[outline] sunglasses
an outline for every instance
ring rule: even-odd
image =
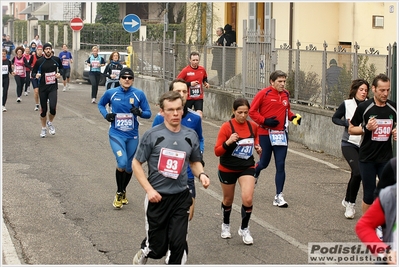
[[[127,80],[125,79],[131,80],[134,78],[131,76],[121,76],[121,79]]]

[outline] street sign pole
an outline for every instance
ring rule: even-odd
[[[168,29],[168,19],[167,15],[168,11],[168,3],[166,3],[166,6],[164,14],[164,23],[163,40],[163,69],[162,74],[164,81],[165,79],[165,75],[166,61],[165,63],[166,57],[166,33]]]
[[[137,15],[133,14],[129,14],[125,16],[122,21],[122,26],[125,30],[126,31],[130,33],[130,44],[132,48],[132,51],[130,57],[130,67],[134,72],[133,63],[133,57],[134,59],[133,52],[133,36],[132,34],[140,29],[141,24],[141,20],[140,19]]]
[[[80,32],[83,27],[83,21],[81,18],[77,17],[73,18],[72,18],[70,22],[70,27],[73,31],[72,40],[72,50],[74,62],[73,63],[73,71],[77,72],[75,71],[78,69],[77,65],[79,61],[78,58],[78,50],[80,50]]]

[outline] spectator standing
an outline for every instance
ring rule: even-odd
[[[32,39],[31,44],[33,42],[37,45],[35,46],[43,45],[40,39],[39,40],[39,35],[35,35],[34,39]]]
[[[34,96],[35,106],[34,111],[38,111],[39,109],[39,81],[36,77],[36,73],[34,76],[31,70],[31,80],[31,81],[34,92]],[[43,48],[40,44],[39,46],[37,46],[36,52],[32,54],[32,56],[30,59],[29,64],[31,67],[32,70],[37,60],[43,57]]]
[[[209,88],[209,85],[207,75],[205,68],[199,65],[200,57],[199,52],[193,51],[195,52],[191,52],[189,60],[190,61],[189,65],[182,69],[182,71],[178,74],[177,78],[185,80],[189,89],[186,105],[187,107],[196,111],[202,116],[203,108],[203,102],[204,92],[203,85],[205,88]]]
[[[212,52],[213,56],[212,61],[212,65],[211,69],[217,71],[218,83],[220,86],[223,82],[223,50],[221,46],[224,46],[225,42],[227,42],[225,37],[224,35],[224,31],[222,27],[218,27],[216,31],[218,38],[214,45],[217,47],[213,47]],[[227,68],[227,63],[226,66]]]
[[[5,112],[7,111],[6,107],[5,107],[8,95],[9,83],[9,74],[13,73],[12,72],[12,66],[11,62],[7,57],[7,50],[3,48],[2,51],[2,87],[3,91],[2,98],[2,111]]]
[[[40,136],[42,138],[46,137],[47,131],[46,125],[47,126],[50,134],[55,136],[55,128],[53,124],[54,119],[56,114],[57,96],[58,84],[58,79],[61,77],[59,71],[63,68],[61,60],[57,57],[52,55],[52,45],[48,43],[43,44],[44,56],[38,59],[34,65],[32,72],[32,76],[38,78],[39,94],[41,110],[40,117],[41,123],[41,127],[42,125]],[[48,107],[49,105],[49,113],[47,116]]]
[[[93,46],[92,49],[92,53],[89,57],[86,62],[89,66],[90,68],[89,75],[89,79],[92,87],[91,92],[91,96],[92,98],[91,103],[95,104],[96,103],[96,99],[97,97],[99,84],[102,73],[101,72],[101,67],[105,65],[106,62],[105,62],[104,58],[97,54],[99,50],[97,46]]]
[[[63,44],[62,49],[62,50],[59,54],[59,58],[61,59],[63,67],[61,74],[63,79],[63,91],[65,91],[68,89],[70,89],[70,81],[71,65],[73,62],[73,58],[71,52],[68,51],[68,47],[67,44]]]
[[[120,56],[119,52],[115,51],[113,52],[112,52],[110,56],[108,65],[105,68],[103,73],[106,77],[106,85],[105,83],[106,90],[119,86],[119,76],[120,72],[123,68],[123,66],[120,61]]]
[[[3,40],[2,47],[5,48],[7,51],[7,59],[9,59],[10,61],[12,52],[15,48],[15,46],[13,42],[11,41],[10,36],[11,35],[6,35],[6,38],[4,42]]]
[[[28,61],[26,59],[23,55],[24,51],[24,47],[20,46],[15,49],[15,53],[16,55],[11,61],[13,69],[12,75],[14,75],[17,87],[16,88],[17,99],[17,103],[21,103],[21,97],[26,79],[26,68],[29,67]]]
[[[236,47],[236,33],[232,28],[231,24],[226,24],[224,28],[226,42],[226,46],[230,48],[226,48],[226,59],[225,57],[226,62],[226,66],[225,77],[225,82],[229,80],[233,77],[235,76],[236,58],[236,49],[231,47],[231,46]]]
[[[188,214],[192,201],[192,197],[187,186],[187,168],[189,163],[194,176],[198,177],[204,188],[208,187],[210,182],[209,177],[205,174],[201,162],[202,158],[198,137],[194,130],[181,125],[183,110],[183,100],[180,94],[174,91],[169,91],[161,96],[159,102],[160,112],[164,119],[164,123],[156,126],[144,133],[133,162],[133,170],[138,181],[146,192],[145,202],[146,238],[141,244],[141,248],[133,258],[133,265],[145,264],[148,258],[159,259],[164,257],[169,247],[171,252],[168,264],[183,264],[187,261],[188,250],[187,246]],[[148,179],[142,166],[146,161],[148,165]]]
[[[253,196],[255,185],[255,162],[253,154],[254,150],[259,154],[263,151],[259,145],[259,140],[257,132],[258,126],[255,122],[251,122],[247,120],[250,106],[248,101],[243,98],[237,98],[233,104],[233,112],[232,119],[222,125],[219,132],[214,149],[216,157],[220,157],[218,169],[218,175],[222,189],[223,195],[221,206],[223,217],[221,236],[223,239],[231,238],[230,227],[230,217],[237,180],[240,185],[242,202],[241,211],[241,226],[237,232],[242,238],[243,242],[248,245],[253,245],[253,239],[250,233],[248,224],[253,210]]]
[[[25,81],[24,86],[25,84],[24,91],[24,95],[27,96],[30,92],[30,88],[31,70],[31,66],[29,63],[31,56],[32,56],[30,52],[30,48],[29,47],[25,47],[24,49],[24,53],[23,55],[26,59],[28,63],[28,65],[26,68],[26,74]]]
[[[224,28],[225,37],[227,42],[226,46],[230,46],[236,43],[236,33],[237,32],[233,31],[232,25],[228,24],[226,24]]]
[[[136,117],[141,117],[147,119],[151,118],[151,110],[144,92],[132,86],[134,81],[134,72],[129,68],[123,68],[120,72],[120,86],[107,90],[101,98],[98,104],[99,111],[105,119],[111,123],[109,130],[109,142],[117,161],[116,174],[117,191],[113,202],[113,206],[118,209],[128,204],[128,200],[126,196],[126,189],[132,176],[132,161],[139,142],[139,133],[138,131],[139,125]],[[112,106],[112,113],[107,113],[106,104]]]
[[[343,102],[340,105],[332,117],[332,120],[334,124],[344,127],[341,143],[341,149],[343,155],[351,169],[351,174],[347,186],[345,198],[343,199],[342,204],[345,208],[345,217],[349,219],[353,219],[355,214],[355,205],[357,196],[361,182],[361,177],[359,167],[359,149],[361,138],[361,136],[348,134],[349,120],[351,119],[358,104],[364,102],[368,96],[369,84],[365,79],[357,79],[352,81],[351,88],[349,94],[349,98]]]
[[[343,69],[337,65],[337,61],[335,59],[331,59],[329,63],[329,67],[326,71],[326,78],[327,90],[327,94],[331,94],[334,90],[340,89],[340,81],[339,77]]]
[[[283,190],[286,177],[285,168],[285,163],[288,147],[288,138],[287,131],[288,121],[293,121],[294,124],[300,124],[301,118],[299,114],[295,114],[290,110],[289,93],[285,88],[287,74],[280,70],[276,70],[270,74],[270,86],[263,89],[256,94],[251,104],[249,115],[260,127],[258,130],[260,145],[262,149],[262,153],[259,161],[256,165],[254,178],[258,179],[260,172],[268,166],[270,162],[272,153],[274,154],[274,158],[276,169],[275,180],[276,190],[276,194],[274,198],[273,205],[279,207],[288,207],[288,203],[284,199],[283,194]]]
[[[359,150],[359,165],[363,188],[363,195],[362,212],[365,213],[374,200],[374,192],[376,188],[376,176],[381,177],[383,168],[389,160],[393,157],[392,144],[392,137],[395,142],[397,138],[396,121],[397,123],[396,103],[388,99],[390,88],[390,78],[384,74],[379,74],[374,79],[372,85],[372,90],[374,97],[358,105],[352,118],[349,125],[348,132],[352,135],[363,135]]]

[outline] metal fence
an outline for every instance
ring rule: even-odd
[[[284,70],[288,75],[287,82],[287,88],[290,92],[292,101],[308,105],[334,109],[348,97],[351,81],[357,78],[366,79],[370,84],[375,76],[380,73],[384,73],[391,77],[392,63],[392,45],[387,46],[388,55],[382,55],[375,53],[359,53],[360,49],[357,44],[353,52],[339,51],[327,51],[327,46],[321,51],[314,49],[301,49],[299,41],[296,49],[282,47],[272,50],[273,45],[263,40],[259,41],[251,40],[245,43],[243,47],[235,47],[191,45],[176,43],[169,41],[165,43],[149,41],[138,41],[133,43],[135,55],[141,59],[137,62],[146,62],[147,67],[138,67],[140,74],[163,78],[171,80],[178,75],[179,71],[187,65],[190,53],[197,50],[200,54],[200,63],[207,71],[209,82],[213,88],[241,93],[250,100],[260,90],[269,85],[269,74],[276,69]],[[330,62],[337,62],[338,73],[335,78],[335,84],[329,80],[331,67]]]
[[[383,51],[376,51],[371,48],[365,49],[356,43],[347,51],[341,47],[331,48],[327,51],[328,45],[324,43],[323,48],[319,50],[311,45],[302,49],[300,41],[296,42],[296,48],[292,48],[284,44],[276,48],[274,32],[248,31],[244,21],[244,40],[243,47],[188,44],[176,42],[175,32],[172,39],[153,41],[149,40],[131,41],[134,53],[132,68],[140,74],[162,78],[171,81],[189,62],[189,56],[192,51],[200,52],[200,63],[207,71],[208,79],[213,89],[225,90],[243,94],[250,101],[258,91],[269,85],[269,77],[271,72],[277,69],[283,70],[288,74],[287,83],[287,88],[290,92],[292,101],[297,103],[334,109],[347,98],[352,80],[358,78],[363,78],[371,83],[374,76],[380,73],[384,73],[391,77],[392,63],[392,57],[393,45],[389,44],[385,56]],[[102,51],[127,51],[128,43],[115,37],[115,45],[111,45],[108,39],[107,45],[99,43],[82,43],[81,47],[89,56],[92,45],[98,45]],[[330,64],[335,61],[339,70],[332,83],[330,77]],[[104,33],[104,36],[113,36],[108,33]],[[103,28],[107,31],[111,31],[112,29]]]

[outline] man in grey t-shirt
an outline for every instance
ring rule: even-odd
[[[160,113],[164,118],[164,123],[157,126],[145,132],[143,136],[132,164],[134,173],[138,181],[146,192],[145,209],[146,219],[148,223],[146,237],[142,243],[141,248],[134,257],[133,264],[145,264],[148,258],[159,259],[164,257],[169,247],[171,253],[168,264],[184,264],[187,258],[187,244],[186,240],[187,234],[189,209],[192,203],[192,199],[187,184],[187,167],[189,163],[194,176],[198,177],[204,188],[208,187],[210,182],[209,177],[204,173],[198,136],[194,130],[181,125],[181,121],[183,113],[183,100],[179,93],[174,91],[170,91],[161,96],[159,103],[161,109]],[[147,179],[142,165],[144,161],[148,163],[149,175]]]

